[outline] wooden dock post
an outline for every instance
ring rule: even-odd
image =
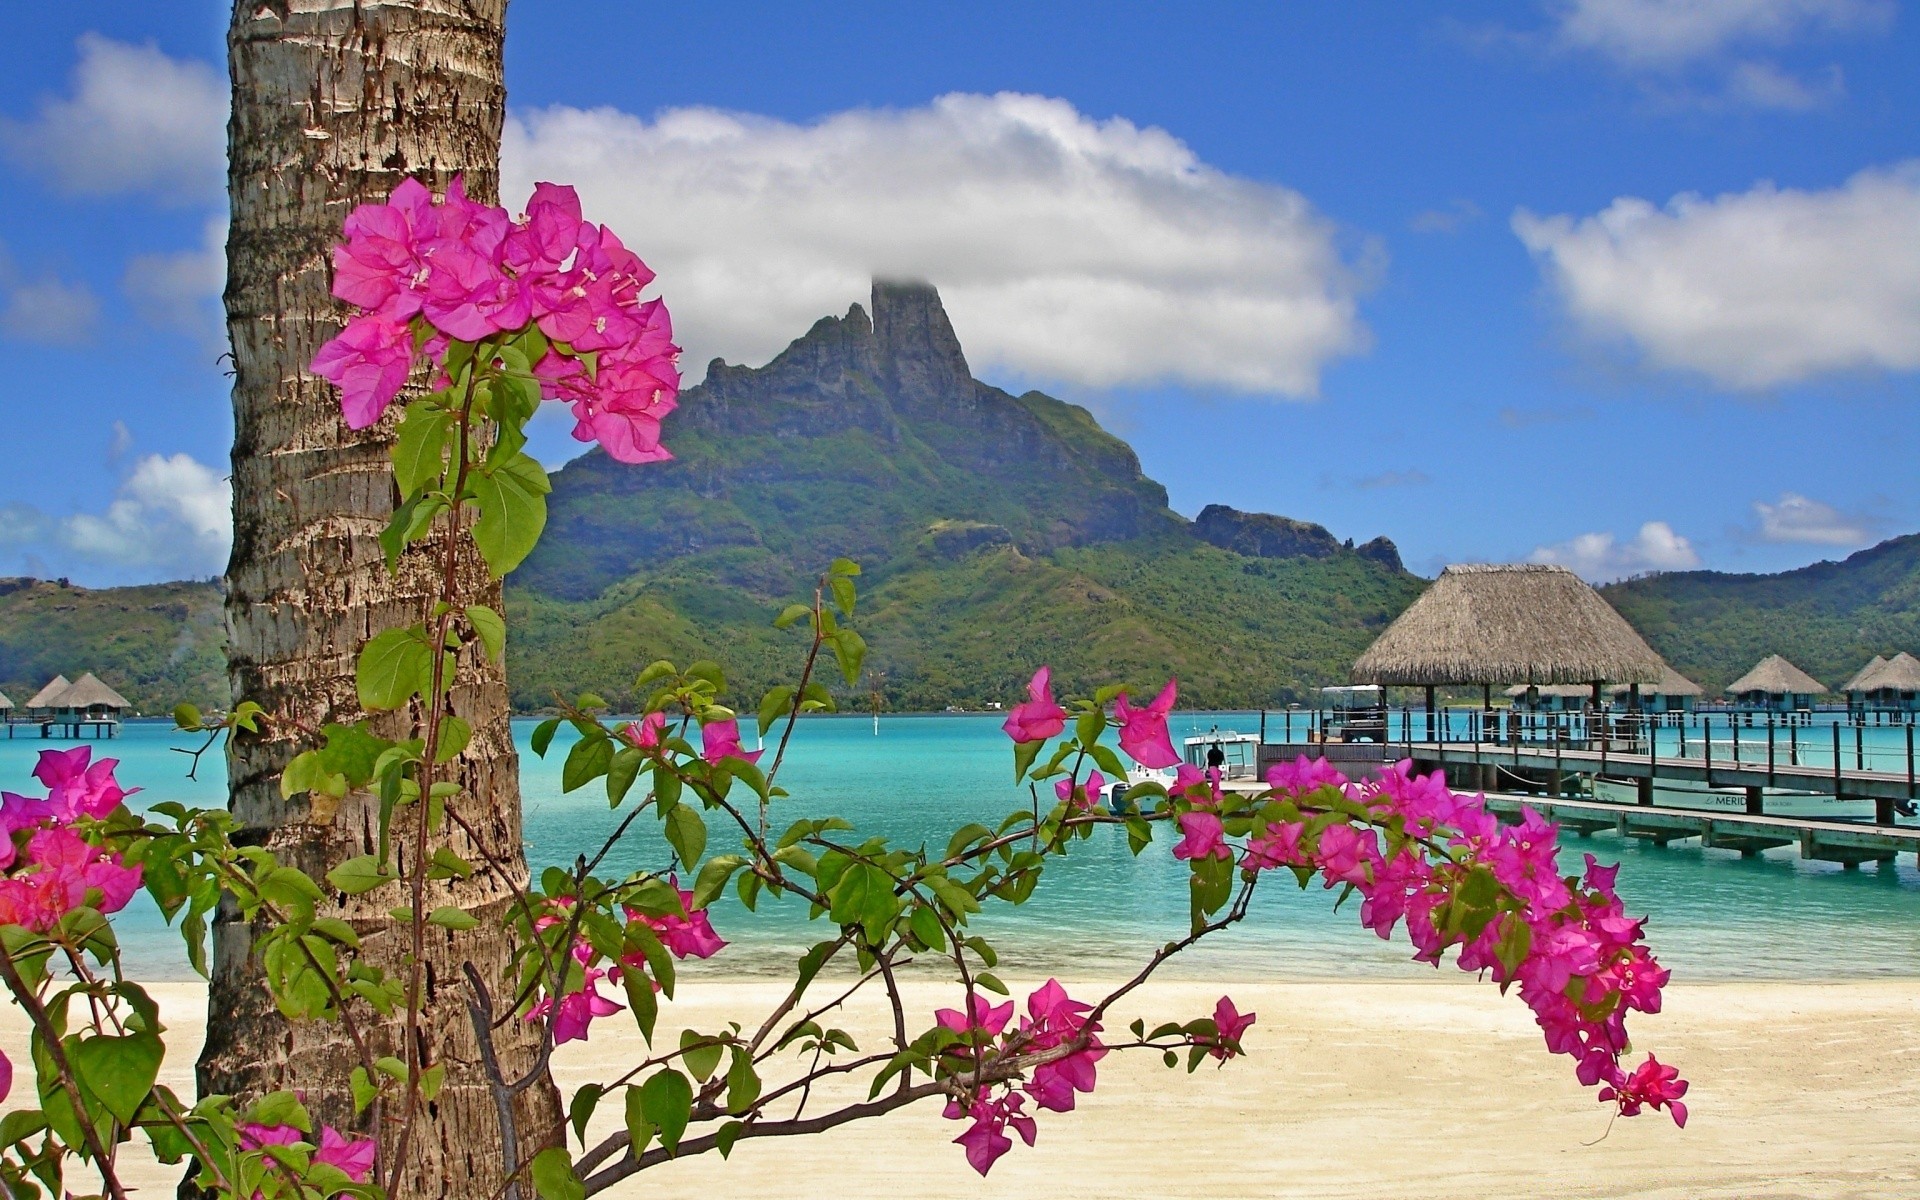
[[[1761,786],[1750,785],[1745,787],[1745,810],[1748,815],[1764,815],[1763,799],[1764,793]]]
[[[1650,775],[1635,780],[1636,790],[1636,803],[1642,806],[1652,806],[1654,802],[1654,777]]]

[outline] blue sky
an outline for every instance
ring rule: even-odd
[[[1423,574],[1449,561],[1548,559],[1602,579],[1650,569],[1774,570],[1848,553],[1920,522],[1920,15],[1893,0],[1556,0],[1450,4],[1126,5],[658,6],[514,0],[509,23],[509,185],[566,180],[658,270],[695,378],[712,355],[758,364],[818,316],[862,299],[870,272],[925,275],[941,286],[978,375],[1084,402],[1127,439],[1185,514],[1215,501],[1317,521],[1359,541],[1385,532]],[[0,573],[60,574],[98,584],[218,573],[230,422],[218,327],[225,5],[52,6],[0,46],[0,347],[5,357]],[[537,445],[555,459],[570,446],[555,423]]]

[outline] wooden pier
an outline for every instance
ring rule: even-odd
[[[1410,758],[1423,765],[1447,770],[1451,778],[1468,769],[1462,781],[1499,790],[1498,772],[1521,773],[1547,781],[1547,792],[1560,792],[1550,781],[1575,774],[1635,781],[1641,806],[1651,806],[1655,781],[1701,784],[1710,788],[1739,788],[1746,792],[1748,816],[1764,815],[1764,789],[1775,788],[1874,803],[1876,825],[1892,826],[1897,810],[1911,806],[1920,796],[1913,755],[1909,754],[1903,771],[1879,771],[1845,767],[1843,755],[1835,754],[1831,765],[1813,766],[1782,760],[1770,738],[1766,761],[1738,758],[1713,759],[1710,740],[1700,756],[1665,756],[1644,752],[1616,752],[1603,740],[1596,746],[1506,745],[1490,742],[1412,742],[1382,748],[1385,755]]]

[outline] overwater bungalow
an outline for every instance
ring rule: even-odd
[[[93,722],[121,719],[132,711],[131,703],[92,673],[86,672],[55,699],[55,703],[75,720]]]
[[[1583,684],[1552,684],[1540,686],[1517,684],[1506,689],[1504,693],[1516,707],[1538,712],[1576,712],[1586,710],[1592,703],[1592,691],[1590,686]]]
[[[1661,678],[1651,685],[1643,685],[1640,689],[1640,706],[1645,711],[1655,713],[1680,713],[1692,711],[1698,701],[1705,693],[1705,689],[1669,666],[1665,666]],[[1616,704],[1630,703],[1630,685],[1616,684],[1611,689]]]
[[[1606,683],[1657,684],[1666,668],[1664,661],[1594,589],[1565,567],[1539,564],[1473,564],[1450,566],[1356,661],[1351,674],[1354,682],[1426,688],[1428,712],[1433,712],[1437,686],[1479,684],[1488,708],[1492,685],[1518,685],[1521,689],[1584,685],[1590,702],[1600,701]]]
[[[55,704],[56,699],[73,685],[64,675],[57,675],[26,702],[26,716],[35,719],[58,715],[59,711]]]
[[[1828,691],[1825,686],[1782,656],[1775,654],[1765,658],[1723,690],[1740,706],[1756,710],[1786,713],[1811,711],[1815,697]]]
[[[1890,659],[1875,658],[1843,686],[1850,710],[1911,713],[1920,712],[1920,660],[1903,651],[1896,654]]]

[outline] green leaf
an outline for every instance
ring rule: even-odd
[[[607,773],[612,764],[614,749],[610,738],[598,733],[582,738],[573,746],[563,767],[562,780],[563,792],[570,792]]]
[[[807,604],[794,603],[786,606],[775,618],[773,623],[776,628],[786,629],[790,627],[799,621],[808,617],[812,614],[812,608]]]
[[[738,1114],[750,1108],[759,1097],[762,1088],[761,1081],[753,1066],[751,1056],[739,1047],[734,1047],[727,1077],[727,1107],[729,1111]]]
[[[859,682],[867,646],[861,636],[850,628],[842,628],[832,635],[829,645],[848,684],[853,685]]]
[[[701,814],[689,804],[676,804],[667,814],[665,820],[665,836],[678,855],[683,867],[690,869],[697,865],[704,852],[707,840],[707,829]]]
[[[625,1098],[625,1124],[630,1140],[629,1153],[636,1158],[643,1154],[653,1138],[655,1131],[653,1124],[646,1118],[644,1106],[645,1096],[642,1088],[638,1086],[627,1087]]]
[[[432,910],[427,918],[428,923],[454,931],[466,931],[477,927],[481,923],[472,914],[456,906],[440,906]]]
[[[861,569],[857,562],[845,557],[836,557],[832,562],[829,569],[829,574],[837,576],[857,576],[861,574]]]
[[[531,1170],[535,1191],[542,1200],[585,1200],[585,1188],[574,1172],[569,1154],[563,1147],[549,1147],[535,1155]]]
[[[694,1093],[687,1078],[678,1071],[668,1069],[655,1074],[642,1085],[641,1107],[644,1118],[657,1130],[661,1143],[671,1155],[675,1152],[689,1120]]]
[[[711,1077],[725,1051],[725,1046],[690,1029],[681,1031],[680,1042],[683,1062],[694,1077],[702,1081]]]
[[[829,586],[836,606],[844,617],[851,618],[854,613],[856,602],[856,589],[851,579],[836,574],[829,579]]]
[[[190,703],[183,702],[174,708],[173,715],[177,728],[184,730],[197,730],[201,724],[201,714],[198,708]]]
[[[488,658],[498,660],[504,651],[506,636],[505,620],[491,608],[483,605],[470,605],[465,610],[466,618],[479,639]]]
[[[164,1054],[164,1048],[155,1034],[146,1033],[128,1036],[97,1036],[69,1045],[69,1058],[75,1074],[85,1089],[98,1098],[121,1124],[130,1125],[154,1085]]]
[[[376,858],[370,855],[361,855],[344,861],[328,872],[327,879],[337,890],[352,895],[364,893],[392,880],[395,876],[384,871]]]
[[[715,1133],[715,1145],[724,1160],[730,1157],[730,1151],[745,1128],[745,1123],[738,1121],[727,1121]]]
[[[600,1084],[588,1083],[580,1088],[575,1094],[569,1104],[569,1118],[575,1133],[576,1139],[585,1144],[586,1128],[604,1091]]]
[[[712,902],[725,888],[733,873],[745,864],[746,860],[738,855],[721,855],[713,858],[701,867],[692,890],[692,902],[694,907],[701,908]]]
[[[1021,780],[1032,766],[1044,744],[1041,740],[1016,743],[1014,749],[1015,781]]]
[[[645,688],[650,684],[678,674],[674,664],[666,660],[656,660],[643,669],[636,678],[635,685],[636,690]]]
[[[350,1075],[350,1087],[352,1092],[355,1114],[359,1114],[365,1110],[379,1094],[379,1086],[372,1081],[364,1067],[355,1066]]]
[[[356,686],[361,706],[376,711],[400,708],[416,693],[423,693],[431,686],[432,652],[416,627],[384,630],[368,641],[361,651],[356,668]]]
[[[494,576],[504,576],[521,563],[537,542],[547,520],[546,495],[551,486],[542,467],[531,457],[523,453],[476,474],[469,483],[480,514],[473,527],[474,540]]]
[[[542,721],[534,730],[530,739],[530,747],[537,756],[544,757],[561,723],[561,718],[555,717]]]
[[[444,764],[458,757],[470,743],[472,731],[470,724],[459,716],[448,716],[442,719],[439,728],[439,740],[434,758],[436,763]]]
[[[769,690],[760,703],[757,716],[760,738],[765,739],[778,721],[792,712],[795,690],[792,685],[781,685]]]
[[[417,400],[407,406],[392,452],[395,479],[404,499],[411,499],[429,484],[439,480],[444,470],[444,457],[453,423],[453,414],[436,404]]]

